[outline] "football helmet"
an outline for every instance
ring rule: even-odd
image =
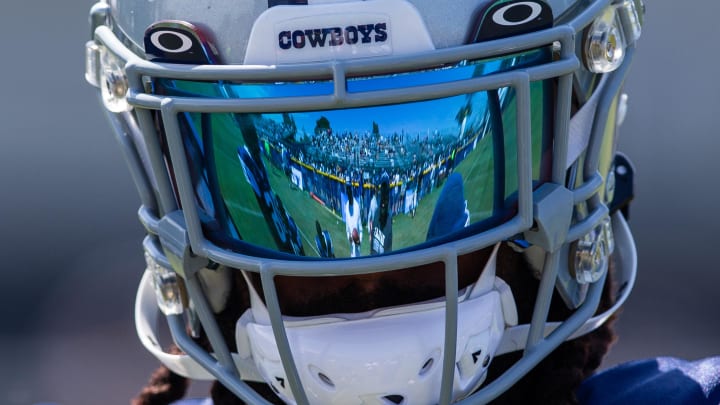
[[[637,266],[634,243],[625,218],[632,191],[632,165],[616,151],[617,130],[627,110],[623,84],[643,24],[643,0],[279,0],[255,1],[203,0],[105,0],[93,6],[90,17],[92,39],[86,45],[86,80],[96,88],[142,199],[138,217],[147,231],[144,247],[147,265],[136,299],[136,325],[141,343],[173,372],[194,379],[216,379],[247,403],[266,403],[245,381],[266,382],[286,404],[391,404],[484,403],[500,395],[563,342],[593,330],[617,310],[631,291]],[[363,295],[375,293],[369,283],[356,295],[324,301],[324,310],[296,308],[294,294],[309,302],[334,280],[369,280],[386,276],[428,287],[422,293],[390,294],[364,302]],[[497,268],[497,252],[504,243],[526,258],[529,270],[540,282],[528,323],[516,311],[517,297]],[[522,357],[500,376],[485,384],[488,366],[497,355],[521,350]],[[611,259],[615,264],[615,304],[604,311],[597,310]],[[165,318],[182,355],[163,352],[157,319]],[[554,294],[573,312],[564,320],[548,320],[548,309]],[[232,302],[242,307],[229,331],[217,321]],[[242,285],[247,303],[237,297],[236,285]],[[422,280],[429,272],[439,276],[431,283]]]

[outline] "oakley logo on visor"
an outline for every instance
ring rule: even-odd
[[[505,26],[513,26],[526,24],[540,17],[543,9],[541,5],[535,2],[529,1],[523,1],[525,2],[512,3],[501,8],[494,12],[492,18],[495,23]]]
[[[366,24],[352,25],[343,28],[338,27],[315,28],[300,30],[283,30],[278,35],[278,47],[283,50],[288,50],[292,48],[301,49],[308,47],[315,48],[329,46],[340,46],[344,44],[351,45],[380,43],[388,41],[388,30],[387,23],[383,22]]]
[[[168,30],[160,30],[153,32],[150,36],[150,40],[153,45],[161,51],[168,53],[182,53],[188,51],[193,45],[192,40],[186,35],[182,33]]]
[[[543,1],[539,0],[530,1],[506,0],[498,0],[491,4],[482,12],[478,15],[479,19],[476,23],[476,31],[470,42],[478,42],[491,40],[529,33],[549,28],[553,26],[553,16],[551,7]]]
[[[168,63],[207,64],[214,64],[219,62],[220,58],[206,33],[199,27],[184,21],[174,20],[176,21],[163,21],[155,22],[146,29],[144,40],[145,52],[148,59],[152,61]]]

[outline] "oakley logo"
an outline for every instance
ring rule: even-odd
[[[343,27],[336,27],[320,28],[290,31],[291,30],[281,31],[278,35],[278,45],[280,49],[287,50],[293,48],[298,49],[302,49],[308,46],[313,48],[329,46],[340,46],[345,44],[349,45],[378,43],[387,41],[388,37],[387,23],[382,23],[354,25]]]
[[[507,5],[500,8],[493,13],[492,19],[496,24],[504,26],[516,26],[528,23],[538,18],[541,14],[543,9],[542,5],[536,2],[528,1],[524,1]]]
[[[169,53],[182,53],[188,51],[193,46],[193,42],[189,36],[179,32],[167,30],[160,30],[152,33],[149,38],[152,44],[161,51]]]

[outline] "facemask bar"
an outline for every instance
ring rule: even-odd
[[[450,403],[454,346],[457,317],[457,291],[456,256],[528,230],[533,222],[531,178],[530,162],[529,127],[528,121],[530,105],[527,92],[528,82],[558,76],[558,93],[556,109],[553,182],[564,184],[572,73],[579,65],[574,48],[574,35],[610,1],[596,2],[568,25],[524,36],[523,47],[518,47],[518,37],[453,49],[439,50],[422,58],[369,60],[361,65],[331,63],[278,68],[217,66],[165,66],[144,61],[124,47],[108,27],[100,26],[95,32],[97,40],[125,60],[131,88],[129,100],[135,107],[139,125],[147,135],[144,139],[156,178],[157,184],[145,186],[146,190],[157,189],[158,201],[156,210],[149,193],[144,193],[141,219],[152,235],[159,235],[166,252],[177,259],[173,266],[196,292],[191,298],[212,317],[197,281],[196,272],[201,261],[194,261],[190,252],[204,256],[214,261],[260,273],[273,328],[291,387],[298,403],[307,403],[290,352],[273,284],[275,275],[315,275],[332,273],[336,266],[331,263],[266,260],[229,253],[213,246],[203,237],[197,212],[187,208],[196,206],[190,185],[179,182],[179,196],[185,211],[176,213],[177,206],[148,109],[161,109],[169,134],[179,134],[175,117],[177,111],[233,111],[241,104],[236,100],[215,100],[204,104],[188,100],[153,97],[143,93],[142,76],[195,80],[244,79],[271,80],[275,77],[299,80],[316,78],[319,72],[333,76],[336,86],[335,96],[321,102],[314,98],[291,100],[309,102],[311,106],[330,105],[341,106],[365,105],[389,96],[401,100],[402,96],[392,91],[373,98],[345,94],[344,79],[347,74],[369,74],[387,72],[388,67],[398,70],[416,68],[419,60],[427,65],[465,59],[466,54],[490,56],[506,53],[510,49],[525,49],[559,41],[561,45],[561,60],[543,66],[471,80],[468,84],[479,90],[502,86],[512,86],[517,92],[518,113],[519,211],[514,219],[493,230],[428,251],[394,255],[390,261],[382,257],[343,262],[343,274],[361,274],[393,270],[432,261],[443,261],[446,268],[446,342],[441,403]],[[549,336],[542,338],[547,311],[542,302],[549,304],[558,270],[558,246],[550,243],[538,299],[541,308],[534,314],[525,355],[507,374],[476,393],[463,403],[480,403],[496,397],[569,336],[578,325],[591,316],[597,306],[604,278],[590,287],[588,298],[573,316],[571,324],[562,326]],[[573,240],[593,229],[608,212],[596,194],[603,182],[597,178],[597,158],[586,160],[585,174],[587,181],[571,193],[573,204],[590,199],[591,215],[562,232],[566,243]],[[208,329],[212,344],[221,362],[208,365],[214,374],[225,381],[236,377],[227,349],[218,333]],[[171,158],[180,177],[189,178],[182,143],[177,135],[169,137]],[[596,118],[591,144],[600,145],[610,103],[604,103],[605,108]],[[288,108],[274,100],[251,100],[249,104],[264,112]],[[174,334],[185,335],[181,316],[170,316],[169,320]],[[449,90],[431,89],[433,95],[442,95],[444,91],[461,91],[460,86]],[[247,399],[245,389],[235,393]],[[138,158],[130,163],[137,168]],[[148,182],[139,176],[136,182]],[[101,21],[97,12],[94,22]],[[114,124],[116,130],[125,130]],[[625,74],[622,68],[618,76]]]

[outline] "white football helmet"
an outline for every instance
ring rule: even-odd
[[[624,217],[631,190],[632,166],[616,149],[617,128],[624,117],[627,99],[621,89],[643,24],[643,0],[309,0],[105,0],[93,6],[90,17],[92,38],[87,44],[87,82],[96,86],[143,202],[138,215],[148,233],[144,243],[147,266],[136,301],[136,326],[143,345],[174,372],[193,379],[216,379],[248,404],[265,402],[245,381],[265,382],[288,404],[408,404],[485,403],[500,395],[563,342],[594,330],[619,308],[632,288],[636,267],[635,247]],[[539,281],[533,310],[526,323],[516,310],[517,296],[501,271],[530,271]],[[500,376],[483,385],[489,365],[497,355],[522,350],[522,358]],[[498,269],[497,252],[504,243],[526,257],[528,269]],[[598,307],[611,259],[615,264],[615,304],[602,313]],[[165,317],[182,356],[163,352],[157,325],[158,317]],[[422,286],[422,292],[381,293],[371,281],[383,279],[402,285]],[[554,293],[573,312],[567,319],[549,321],[547,314]],[[359,294],[336,291],[333,300],[324,299],[334,280],[351,280]],[[241,309],[233,317],[234,331],[217,323],[231,304]],[[440,277],[423,282],[430,272]]]

